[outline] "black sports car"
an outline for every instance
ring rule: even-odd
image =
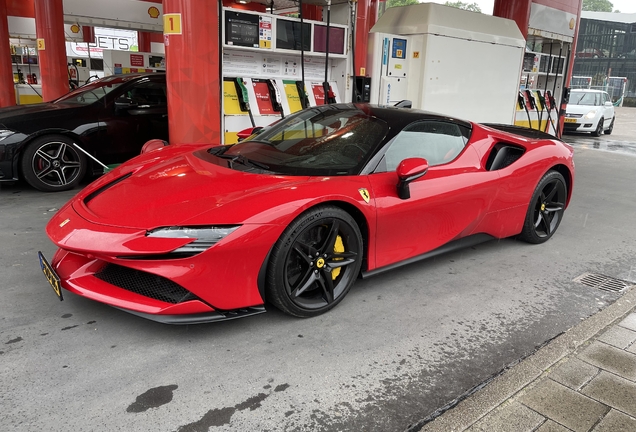
[[[94,174],[101,173],[104,168],[93,160],[93,157],[105,165],[119,163],[138,155],[143,144],[153,138],[168,140],[166,81],[164,73],[146,73],[108,76],[85,85],[52,102],[4,108],[0,109],[0,181],[15,181],[21,178],[37,189],[44,191],[60,191],[70,189],[77,185],[87,172]]]

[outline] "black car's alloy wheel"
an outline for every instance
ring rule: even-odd
[[[323,206],[307,211],[290,224],[274,247],[268,269],[267,300],[286,313],[301,317],[309,317],[321,314],[332,308],[344,298],[358,276],[362,260],[363,250],[363,243],[360,231],[354,219],[342,209],[330,206]]]
[[[21,160],[21,168],[24,178],[29,184],[37,189],[48,192],[55,191],[61,191],[73,188],[80,182],[86,170],[86,164],[85,159],[79,150],[73,146],[73,141],[63,135],[43,136],[35,140],[28,145]]]
[[[550,171],[543,176],[535,190],[527,213],[522,233],[521,238],[526,241],[537,244],[547,241],[554,233],[557,229],[563,217],[567,196],[566,182],[562,175],[556,171]]]

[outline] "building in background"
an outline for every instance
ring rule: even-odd
[[[590,88],[601,88],[606,89],[616,103],[623,103],[622,96],[625,105],[636,106],[636,14],[613,13],[607,12],[587,12],[582,12],[573,72],[573,76],[578,78],[571,83],[576,87],[575,81],[582,83],[589,81]]]

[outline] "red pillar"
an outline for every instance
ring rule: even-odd
[[[302,11],[304,19],[322,21],[322,7],[310,4],[303,4]]]
[[[366,70],[367,60],[368,35],[371,27],[369,26],[371,18],[375,16],[375,12],[371,11],[371,6],[372,0],[359,0],[357,4],[356,26],[355,43],[355,48],[354,57],[356,70],[354,72],[356,76],[367,76]],[[373,18],[373,22],[375,22],[375,18]]]
[[[0,85],[0,107],[12,106],[16,104],[15,93],[13,82],[13,73],[11,59],[11,54],[9,44],[9,38],[7,14],[6,0],[0,0]]]
[[[163,0],[164,34],[166,49],[169,130],[171,144],[192,143],[221,143],[221,68],[219,1],[199,0]],[[181,34],[170,34],[177,29],[169,26],[176,24],[180,16]],[[170,21],[170,14],[181,14]]]
[[[151,34],[148,32],[138,31],[138,51],[141,52],[151,52]]]
[[[531,0],[495,0],[493,11],[493,16],[497,16],[514,20],[517,24],[524,38],[527,38],[529,20],[532,2]]]
[[[63,0],[34,0],[36,25],[36,33],[42,85],[43,101],[50,101],[68,93],[68,74],[64,31]]]

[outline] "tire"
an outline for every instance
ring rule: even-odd
[[[600,118],[598,123],[597,126],[597,128],[591,134],[591,135],[596,137],[600,137],[603,131],[604,118]]]
[[[294,220],[285,230],[273,248],[268,268],[266,299],[283,312],[296,317],[310,317],[319,315],[333,308],[344,298],[359,275],[363,254],[363,242],[359,227],[351,216],[342,209],[332,206],[320,206],[307,211]]]
[[[48,135],[36,139],[27,145],[21,159],[21,172],[25,180],[33,187],[39,190],[47,192],[63,191],[74,188],[82,180],[87,168],[86,160],[83,154],[73,146],[73,141],[66,136],[58,135]]]
[[[613,117],[609,127],[608,129],[604,131],[604,134],[607,135],[611,135],[611,134],[613,131],[613,129],[615,121],[615,117]]]
[[[559,172],[551,170],[544,175],[539,182],[532,196],[524,223],[523,230],[520,236],[521,239],[530,243],[537,244],[543,243],[551,238],[556,231],[563,217],[567,195],[567,186],[564,178]]]

